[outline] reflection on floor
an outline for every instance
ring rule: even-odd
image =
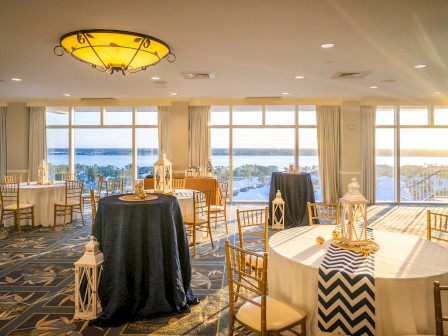
[[[111,335],[227,335],[228,312],[224,257],[225,229],[222,224],[214,231],[215,249],[205,242],[198,250],[198,254],[193,260],[193,292],[202,300],[201,304],[192,307],[192,313],[187,315],[166,316],[154,319],[131,322],[119,327],[102,330],[96,327],[89,327],[85,321],[74,321],[74,272],[73,263],[82,255],[84,247],[89,238],[90,226],[75,222],[64,229],[61,225],[55,228],[38,227],[34,229],[24,227],[23,233],[19,235],[14,228],[0,228],[0,335]],[[430,209],[448,214],[448,208],[443,206],[401,205],[376,205],[368,207],[368,222],[374,228],[417,235],[426,237],[426,210]],[[229,230],[228,239],[233,243],[238,244],[235,216],[237,205],[228,206]],[[259,204],[251,205],[246,204],[242,207],[263,206]],[[86,223],[90,222],[89,214],[87,214]]]

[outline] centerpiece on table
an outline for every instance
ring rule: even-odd
[[[167,159],[164,151],[162,150],[159,154],[159,158],[154,164],[154,193],[163,194],[171,194],[175,193],[172,187],[172,163]]]
[[[342,209],[341,214],[342,212],[340,231],[341,229],[340,235],[333,234],[332,244],[339,247],[350,250],[357,251],[367,256],[372,252],[379,250],[379,245],[371,239],[368,239],[367,216],[367,204],[368,202],[360,192],[360,186],[354,177],[348,187],[348,191],[340,201]]]
[[[38,183],[39,185],[48,184],[48,166],[45,160],[42,160],[40,164],[38,166]]]

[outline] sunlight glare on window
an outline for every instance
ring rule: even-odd
[[[262,125],[262,106],[233,106],[233,125]]]
[[[274,105],[276,106],[266,106],[266,125],[295,125],[295,106],[286,106],[278,105],[280,106]]]
[[[434,109],[434,125],[448,125],[448,106],[435,106]]]
[[[299,125],[303,126],[312,125],[317,125],[316,116],[316,106],[312,105],[302,105],[300,106],[299,107],[299,112],[298,121]]]

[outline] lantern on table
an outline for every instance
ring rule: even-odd
[[[164,151],[162,150],[157,161],[154,164],[154,193],[164,194],[168,194],[173,193],[172,184],[172,163],[167,159]]]
[[[38,166],[38,184],[42,185],[48,183],[48,166],[45,160],[42,160],[40,164]]]
[[[85,253],[79,260],[74,263],[75,267],[75,319],[82,319],[89,320],[97,317],[101,310],[100,301],[98,295],[98,287],[102,272],[103,266],[103,254],[99,249],[99,244],[92,235],[89,242],[85,245]]]
[[[369,244],[367,237],[367,204],[368,202],[360,192],[360,186],[354,177],[348,187],[348,192],[339,200],[342,208],[341,227],[341,235],[340,239],[343,244],[350,246],[360,246]]]
[[[281,196],[281,194],[280,190],[277,190],[276,196],[274,200],[272,202],[272,229],[276,229],[279,230],[284,229],[285,215],[285,203]]]

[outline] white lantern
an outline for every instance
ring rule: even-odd
[[[277,190],[276,196],[274,200],[272,202],[272,229],[275,229],[279,230],[284,229],[285,216],[284,211],[285,213],[285,203],[281,196],[281,194],[280,190]]]
[[[162,150],[157,161],[154,164],[154,193],[167,194],[173,193],[172,184],[172,163],[167,159],[164,151]]]
[[[342,209],[341,226],[341,242],[349,246],[360,246],[369,244],[367,237],[367,201],[360,192],[360,186],[354,177],[348,187],[348,191],[340,201]]]
[[[38,166],[38,184],[42,185],[48,183],[48,166],[45,160],[42,160],[40,164]]]
[[[96,318],[101,311],[100,301],[98,295],[98,287],[102,272],[103,266],[103,254],[99,249],[99,244],[92,235],[89,242],[85,245],[85,253],[79,260],[74,263],[75,267],[75,319],[83,319],[88,320]]]

